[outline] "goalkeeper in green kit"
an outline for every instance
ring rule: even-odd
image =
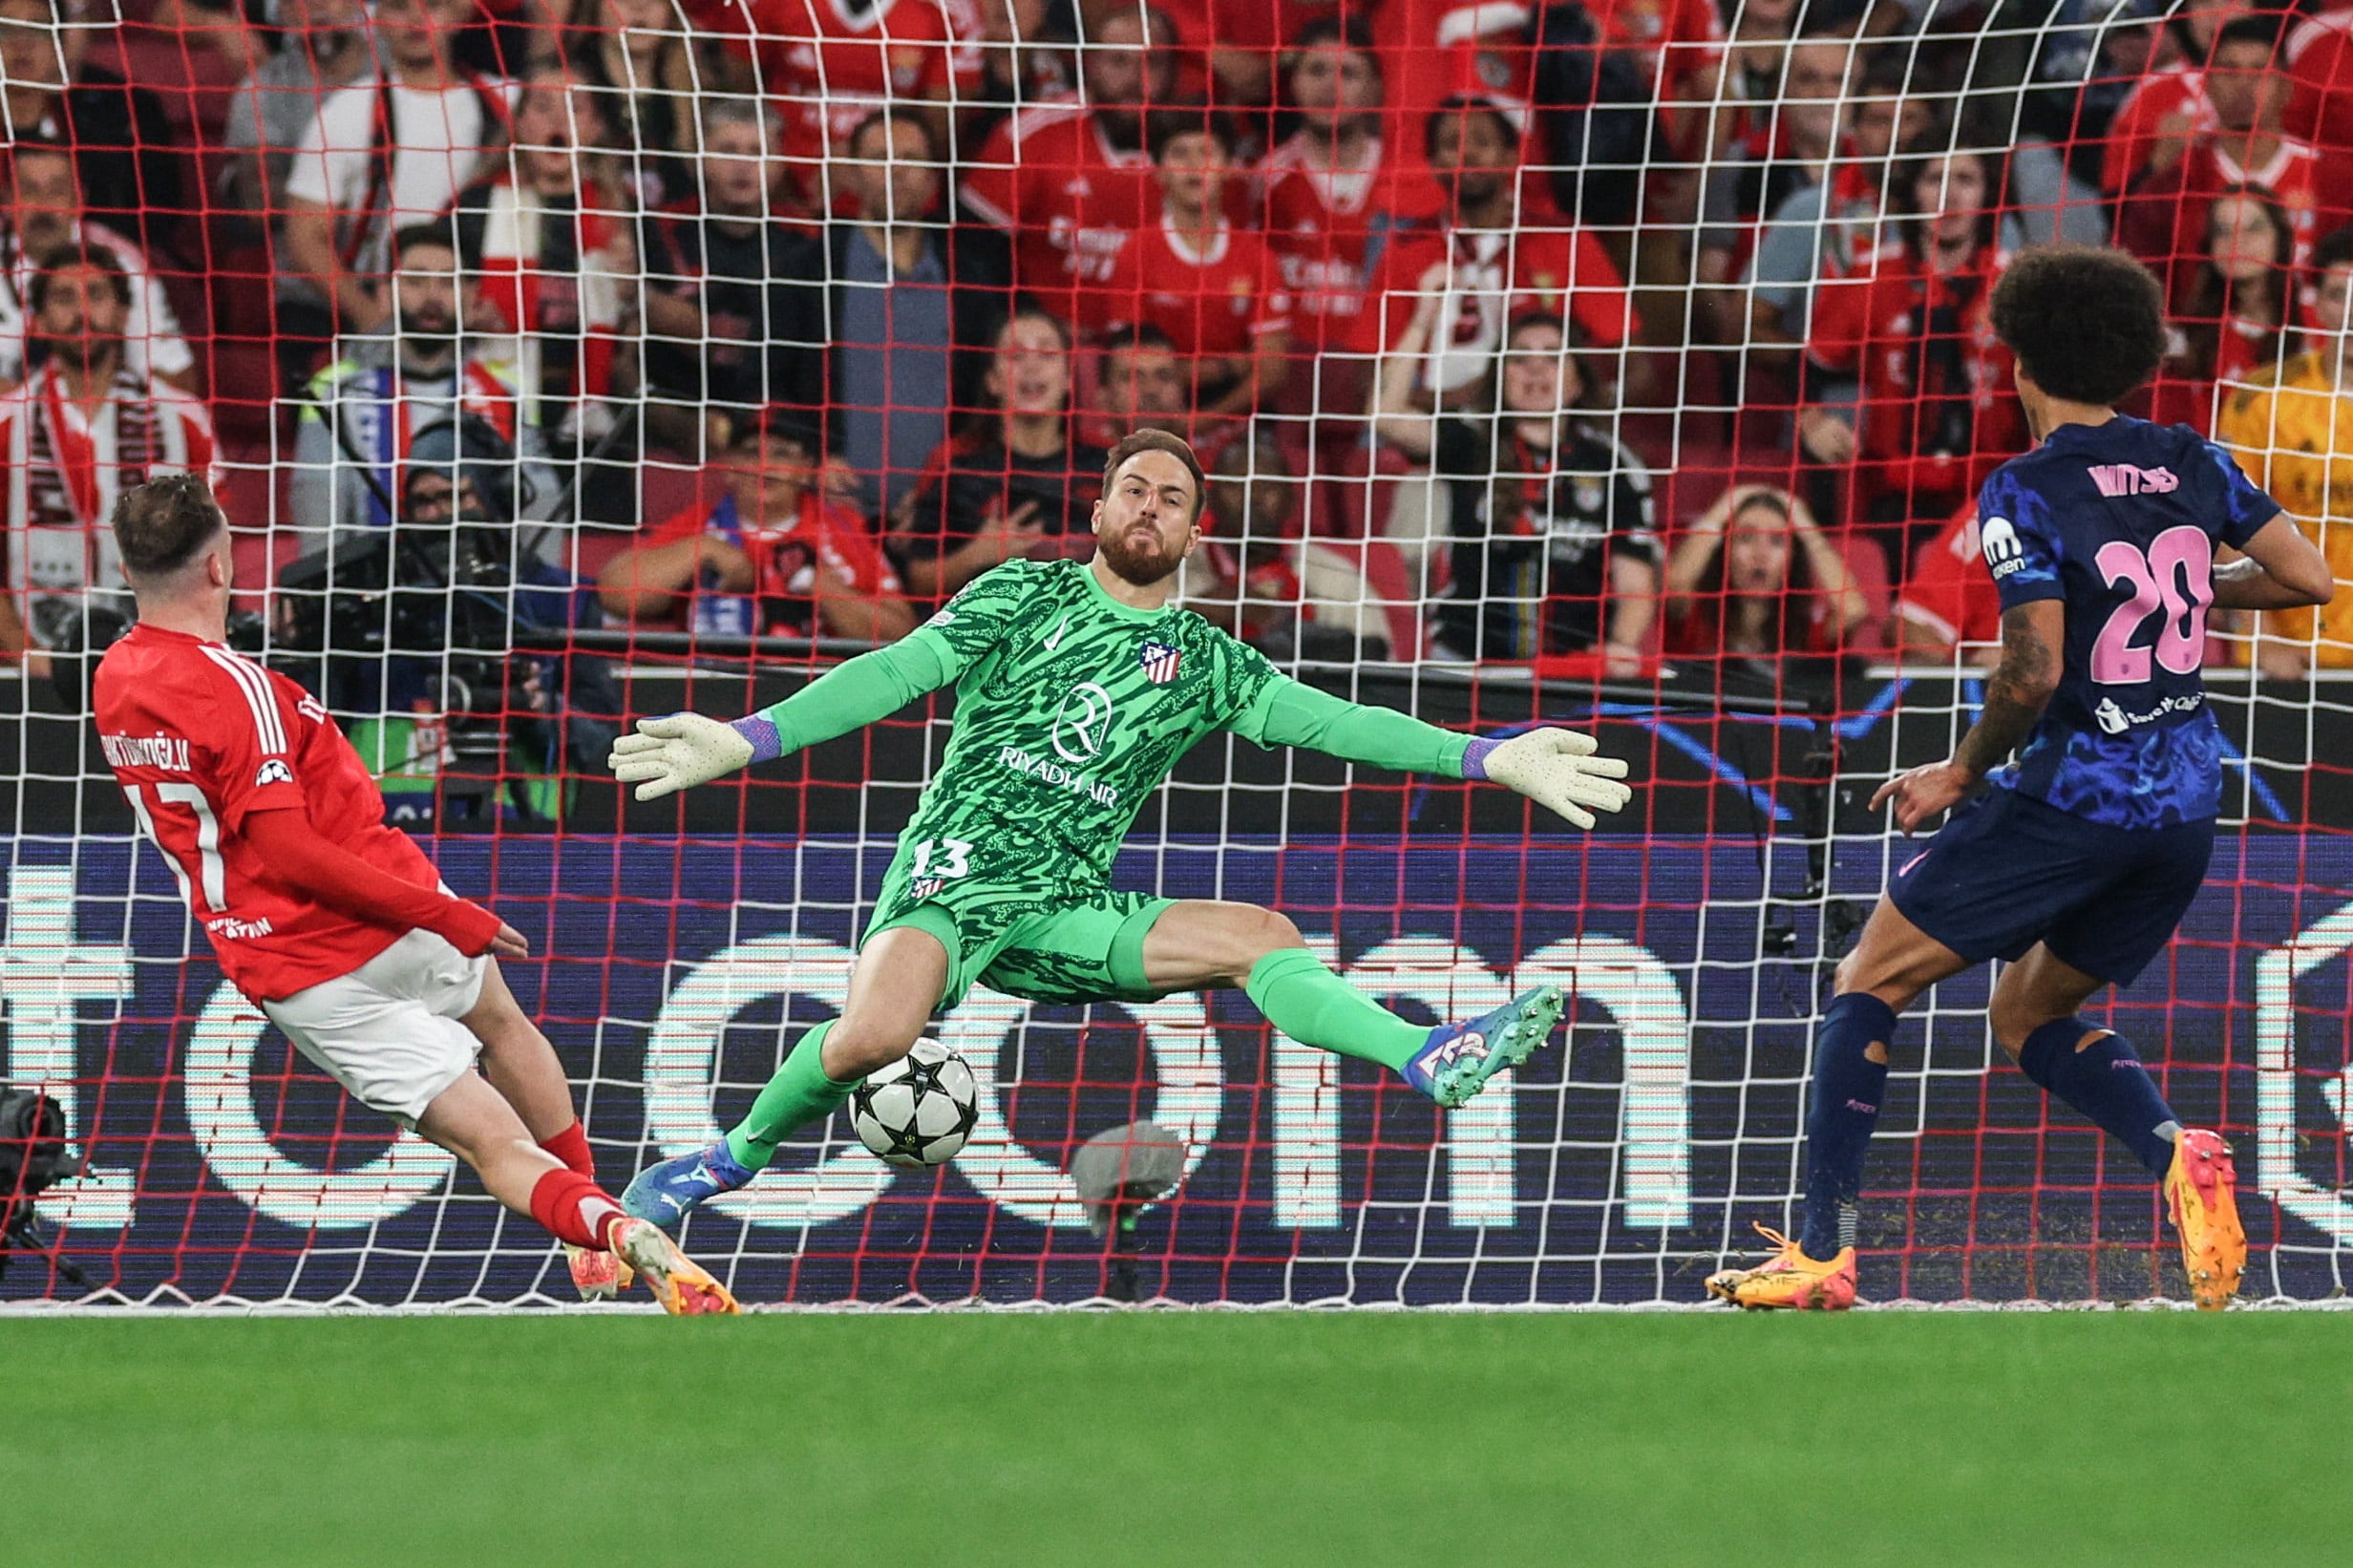
[[[1147,430],[1113,449],[1093,519],[1098,551],[1091,562],[1012,560],[984,574],[905,640],[846,662],[774,707],[730,724],[686,712],[645,720],[616,744],[610,767],[647,801],[866,726],[950,684],[958,699],[947,756],[898,842],[838,1016],[803,1033],[741,1124],[718,1143],[643,1171],[623,1197],[627,1212],[673,1228],[703,1199],[749,1184],[795,1132],[828,1117],[864,1077],[907,1053],[936,1011],[954,1006],[977,980],[1014,997],[1057,1004],[1149,1000],[1180,991],[1240,986],[1283,1034],[1310,1046],[1384,1064],[1445,1108],[1461,1105],[1546,1040],[1564,1007],[1559,988],[1544,985],[1472,1022],[1425,1028],[1390,1013],[1313,957],[1286,917],[1250,904],[1161,898],[1110,887],[1111,865],[1138,809],[1198,738],[1223,728],[1263,746],[1294,745],[1385,768],[1501,783],[1584,827],[1630,799],[1623,762],[1599,757],[1589,735],[1547,728],[1497,742],[1447,731],[1392,710],[1350,704],[1283,676],[1250,646],[1168,602],[1179,563],[1200,539],[1203,470],[1181,438]]]

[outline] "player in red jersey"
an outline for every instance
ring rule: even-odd
[[[101,746],[140,826],[174,872],[227,978],[349,1092],[466,1160],[500,1203],[541,1223],[568,1246],[583,1293],[613,1294],[625,1266],[644,1276],[670,1313],[733,1313],[731,1295],[648,1222],[631,1219],[594,1180],[588,1148],[554,1049],[518,1006],[490,955],[524,957],[525,940],[493,913],[443,891],[432,863],[407,836],[383,824],[384,801],[353,749],[320,705],[290,681],[235,654],[223,643],[234,572],[228,522],[201,477],[176,474],[125,493],[111,518],[121,562],[138,604],[138,624],[104,655],[94,680]]]

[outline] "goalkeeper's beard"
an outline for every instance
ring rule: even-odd
[[[1132,527],[1108,531],[1098,536],[1098,550],[1109,569],[1119,578],[1140,588],[1155,584],[1175,574],[1181,564],[1182,553],[1169,550],[1157,531]],[[1138,548],[1139,541],[1149,539],[1149,547]]]

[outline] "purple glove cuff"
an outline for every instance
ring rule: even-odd
[[[757,763],[774,760],[782,754],[781,737],[775,725],[764,712],[749,715],[731,722],[731,727],[753,746],[753,762]]]
[[[1470,740],[1462,760],[1462,777],[1473,781],[1487,781],[1486,759],[1503,741],[1475,737]]]

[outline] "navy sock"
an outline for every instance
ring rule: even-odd
[[[1896,1012],[1874,995],[1858,992],[1835,997],[1817,1025],[1807,1132],[1806,1206],[1800,1244],[1808,1258],[1826,1261],[1854,1241],[1855,1215],[1868,1148],[1879,1113],[1889,1070],[1886,1061],[1873,1061],[1866,1052],[1876,1043],[1884,1058],[1897,1023]]]
[[[2019,1066],[2029,1079],[2127,1145],[2143,1164],[2161,1178],[2169,1169],[2179,1123],[2128,1042],[2110,1031],[2078,1050],[2078,1042],[2103,1028],[2077,1017],[2045,1024],[2030,1034],[2020,1051]]]

